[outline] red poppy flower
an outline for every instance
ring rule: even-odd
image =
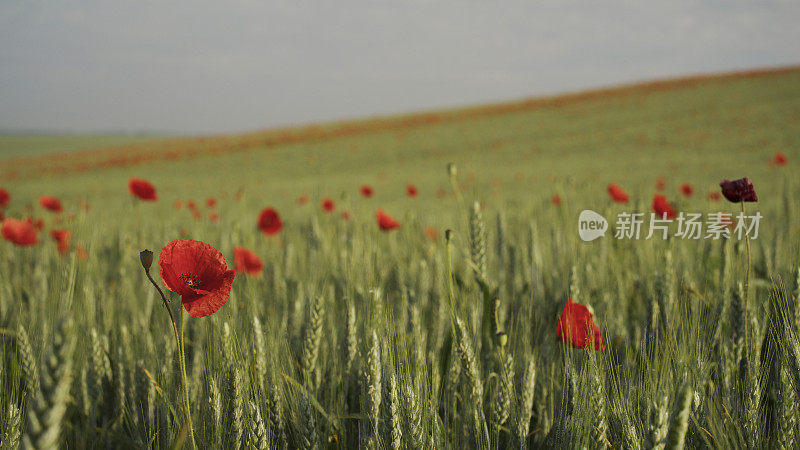
[[[335,204],[333,200],[327,197],[325,198],[324,198],[321,204],[322,209],[327,213],[329,213],[333,212],[335,208]]]
[[[609,195],[614,202],[619,203],[627,203],[629,200],[629,195],[616,183],[611,183],[608,187],[608,191]]]
[[[217,204],[217,200],[215,198],[211,197],[210,197],[206,199],[206,206],[209,208],[215,208]]]
[[[62,229],[57,230],[51,230],[50,233],[51,237],[57,242],[57,247],[59,254],[63,255],[69,252],[70,248],[71,235],[70,231]]]
[[[234,248],[234,255],[236,270],[238,272],[245,273],[252,276],[259,276],[263,269],[263,261],[252,251],[246,248],[238,246]]]
[[[0,188],[0,208],[4,208],[7,207],[10,201],[10,195],[8,191],[3,188]]]
[[[268,207],[263,209],[259,216],[258,223],[258,228],[266,235],[271,236],[277,234],[282,230],[283,224],[277,211],[273,207]]]
[[[659,176],[657,180],[656,179],[655,188],[656,190],[663,191],[665,187],[666,182],[663,176]]]
[[[376,212],[377,221],[379,226],[381,230],[386,231],[392,230],[401,227],[400,223],[393,218],[391,216],[381,209],[378,209]]]
[[[175,239],[161,249],[159,257],[160,277],[167,289],[180,295],[183,306],[191,316],[198,318],[213,314],[228,300],[235,272],[227,269],[227,264],[221,252],[212,246],[204,242],[185,239]]]
[[[36,228],[29,222],[11,218],[3,219],[1,231],[3,236],[6,240],[10,241],[19,246],[30,246],[38,243],[38,237]]]
[[[592,314],[587,307],[575,302],[569,297],[559,317],[557,325],[556,334],[561,340],[570,344],[573,348],[603,350],[605,349],[605,343],[598,326],[594,323]]]
[[[187,208],[191,210],[195,210],[196,208],[196,204],[193,200],[189,200],[187,203]]]
[[[343,213],[342,211],[341,218],[344,220],[350,220],[351,216],[350,212],[348,211],[344,211]]]
[[[143,201],[157,201],[157,196],[156,191],[153,185],[146,180],[134,177],[129,180],[128,188],[131,194]]]
[[[675,219],[676,213],[674,209],[663,195],[656,194],[653,198],[652,209],[660,218],[665,217],[668,219]]]
[[[413,198],[417,196],[418,192],[416,186],[412,184],[408,184],[406,187],[406,195]]]
[[[368,185],[362,185],[360,188],[360,192],[363,197],[367,198],[372,197],[374,192],[372,187]]]
[[[711,191],[708,195],[708,199],[712,201],[720,201],[721,199],[721,195],[719,192],[715,191]]]
[[[435,227],[426,227],[424,230],[424,234],[430,241],[434,242],[436,241],[438,237],[438,233]]]
[[[88,258],[88,254],[85,248],[82,244],[81,245],[80,243],[76,245],[76,255],[79,260],[87,260]]]
[[[181,200],[177,199],[173,202],[174,209],[179,210],[182,208],[182,204]]]
[[[196,210],[192,210],[192,217],[197,220],[201,219],[202,215],[202,213],[198,210],[194,209]]]
[[[297,203],[303,205],[308,203],[310,199],[308,195],[307,194],[303,194],[297,199]]]
[[[34,220],[33,218],[29,217],[26,220],[27,223],[33,226],[39,231],[41,231],[44,227],[44,222],[42,219],[38,219]]]
[[[2,222],[3,221],[5,217],[1,209],[0,212],[0,222]]]
[[[216,222],[219,220],[219,216],[216,212],[213,212],[209,213],[209,220],[212,222]]]
[[[551,203],[556,206],[560,206],[562,202],[561,197],[557,194],[555,194],[551,196]]]
[[[60,201],[56,198],[51,196],[41,196],[39,200],[40,205],[44,208],[50,211],[58,213],[62,212],[63,208]]]
[[[778,151],[775,155],[773,159],[774,164],[778,165],[779,166],[785,166],[788,162],[787,158],[782,152]]]
[[[687,183],[683,183],[680,187],[681,194],[688,198],[692,196],[693,192],[693,188],[691,184]]]
[[[757,202],[758,198],[753,185],[752,181],[746,177],[744,178],[732,181],[726,179],[720,182],[720,186],[722,191],[722,195],[728,200],[735,203],[743,202]]]

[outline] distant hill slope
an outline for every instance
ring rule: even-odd
[[[315,125],[275,129],[238,134],[183,138],[162,138],[70,136],[65,137],[51,136],[29,137],[0,136],[0,157],[13,155],[4,159],[0,172],[0,180],[34,178],[46,175],[77,173],[110,168],[129,167],[147,163],[173,161],[205,155],[217,155],[246,150],[320,141],[371,133],[392,132],[470,120],[482,120],[537,110],[562,108],[578,104],[603,104],[610,101],[638,101],[658,93],[678,92],[695,89],[709,92],[730,87],[737,90],[737,82],[752,80],[761,84],[796,84],[800,82],[800,66],[698,76],[657,81],[519,101],[405,115],[354,120]],[[23,156],[26,147],[39,154]]]

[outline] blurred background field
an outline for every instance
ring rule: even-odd
[[[44,231],[37,246],[22,249],[0,241],[0,323],[4,363],[0,413],[6,443],[26,428],[21,418],[37,395],[67,405],[60,436],[68,447],[165,447],[185,442],[168,320],[139,266],[139,250],[157,250],[178,236],[202,240],[221,250],[233,270],[233,246],[247,246],[265,261],[264,273],[257,278],[237,273],[230,301],[213,317],[187,320],[190,393],[198,445],[204,448],[295,447],[473,448],[580,447],[664,448],[682,428],[689,448],[794,448],[797,425],[798,356],[796,282],[800,252],[797,169],[800,162],[800,69],[686,79],[515,103],[241,134],[200,137],[0,137],[0,185],[13,195],[5,217],[44,219],[46,229],[69,228],[73,245],[85,248],[86,258],[60,256]],[[758,239],[753,241],[749,313],[743,313],[739,289],[744,276],[743,243],[706,240],[615,241],[611,235],[589,244],[577,240],[577,216],[582,209],[594,209],[613,222],[618,212],[649,212],[653,194],[663,193],[679,212],[738,212],[738,205],[709,198],[722,180],[746,177],[754,182],[760,201],[746,207],[763,215]],[[75,326],[70,395],[48,397],[47,386],[34,386],[60,320],[69,311]],[[601,352],[570,349],[555,337],[556,321],[567,297],[591,306],[609,347]],[[485,334],[488,310],[473,271],[484,253],[487,282],[500,298],[498,327],[508,333],[507,347]],[[465,323],[462,330],[450,321],[444,229],[454,229],[455,315]],[[277,208],[286,228],[276,238],[262,235],[255,224],[265,206]],[[155,185],[160,199],[154,203],[138,202],[126,191],[129,177],[145,178]],[[382,208],[401,222],[401,229],[382,233],[375,223],[375,209]],[[57,195],[66,210],[56,217],[36,204],[40,195]],[[605,189],[615,181],[632,196],[628,205],[612,204]],[[337,202],[333,215],[320,210],[324,196]],[[446,171],[448,162],[457,167],[456,194]],[[20,328],[27,330],[30,352],[19,345]],[[375,188],[371,199],[358,194],[362,183]],[[202,214],[196,219],[184,206],[194,200]],[[692,197],[680,195],[682,182],[694,186]],[[788,158],[785,166],[773,162],[778,151]],[[417,187],[418,197],[406,196],[408,183]],[[436,230],[436,240],[423,235],[428,226]]]

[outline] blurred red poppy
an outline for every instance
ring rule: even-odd
[[[668,219],[675,219],[676,213],[674,209],[663,195],[656,194],[653,198],[652,209],[660,218],[665,217]]]
[[[277,211],[271,207],[267,207],[261,211],[258,221],[258,228],[266,235],[271,236],[280,232],[283,228],[283,224]]]
[[[778,165],[779,166],[785,166],[788,162],[787,158],[782,152],[778,151],[775,155],[773,159],[774,164]]]
[[[655,185],[655,189],[659,191],[663,191],[665,187],[665,180],[663,176],[659,176],[656,181]]]
[[[307,194],[303,194],[297,199],[297,203],[303,205],[308,203],[310,199],[308,195]]]
[[[341,213],[341,218],[345,220],[350,220],[351,216],[351,215],[349,211],[345,211]]]
[[[721,195],[719,192],[715,191],[711,191],[708,195],[708,199],[712,201],[720,201],[721,199]]]
[[[210,197],[206,199],[206,206],[209,208],[215,208],[217,204],[217,200],[215,198],[211,197]]]
[[[263,261],[252,251],[246,248],[238,246],[234,248],[234,255],[236,270],[238,272],[245,273],[251,276],[256,276],[260,275],[263,269]]]
[[[26,219],[26,222],[33,226],[39,231],[41,231],[44,227],[44,222],[42,219],[38,219],[34,220],[31,216]]]
[[[438,233],[435,227],[426,227],[424,230],[424,234],[430,241],[435,242],[438,238]]]
[[[52,196],[41,196],[39,199],[39,204],[44,208],[50,211],[58,213],[62,212],[63,208],[60,201],[56,198]]]
[[[176,199],[173,204],[174,209],[179,210],[182,208],[182,204],[181,200],[177,199]]]
[[[219,216],[218,213],[214,212],[210,212],[212,213],[209,213],[209,220],[212,222],[216,222],[219,220]]]
[[[69,252],[70,248],[71,235],[70,231],[62,229],[52,230],[50,232],[51,237],[57,242],[57,247],[59,254],[64,255]]]
[[[692,196],[693,192],[693,188],[691,184],[687,183],[683,183],[682,185],[681,183],[680,190],[681,194],[688,198]]]
[[[4,208],[7,207],[10,201],[10,195],[8,191],[3,188],[0,187],[0,208]]]
[[[561,197],[557,194],[555,194],[551,196],[551,203],[556,206],[560,206],[562,203]]]
[[[0,222],[2,222],[3,221],[5,217],[1,209],[0,212]]]
[[[367,198],[372,197],[374,192],[372,187],[368,185],[362,185],[360,188],[360,193],[363,197]]]
[[[722,195],[728,200],[735,203],[743,202],[757,202],[758,198],[752,182],[748,177],[732,181],[726,179],[720,182],[720,186],[722,191]]]
[[[196,208],[196,204],[193,200],[189,200],[188,202],[187,200],[187,208],[191,210],[195,210]]]
[[[327,197],[325,198],[324,198],[321,204],[322,209],[327,213],[329,213],[333,212],[335,208],[335,204],[333,200]]]
[[[627,203],[629,200],[629,195],[616,183],[611,183],[608,187],[608,193],[612,200],[617,203]]]
[[[88,254],[85,248],[82,244],[81,245],[80,243],[76,245],[76,255],[79,260],[87,260],[88,258]]]
[[[575,302],[569,297],[559,317],[556,331],[557,337],[563,341],[569,343],[573,348],[603,350],[605,349],[605,343],[598,326],[594,323],[592,314],[587,307]]]
[[[418,195],[418,191],[415,185],[409,183],[406,187],[406,192],[407,196],[414,198]]]
[[[3,219],[1,231],[3,236],[6,240],[10,241],[19,246],[28,246],[38,244],[38,232],[32,223],[12,218]]]
[[[157,196],[156,191],[153,185],[149,182],[143,179],[134,177],[129,180],[128,188],[131,194],[143,201],[157,201]]]
[[[383,210],[379,208],[376,212],[377,221],[379,226],[381,230],[386,231],[392,230],[401,227],[400,223]]]
[[[167,289],[180,295],[183,306],[190,315],[197,318],[207,316],[216,312],[229,298],[231,287],[236,273],[232,270],[227,270],[227,264],[222,253],[212,246],[204,242],[185,239],[175,239],[161,249],[159,257],[160,277]]]

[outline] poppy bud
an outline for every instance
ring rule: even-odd
[[[501,331],[500,331],[496,333],[496,337],[498,345],[502,348],[506,346],[508,338],[508,336],[505,332]]]
[[[454,237],[454,233],[453,230],[449,229],[448,228],[445,232],[445,237],[447,242],[448,242],[452,241]]]
[[[153,252],[146,249],[140,252],[140,258],[142,266],[147,270],[149,270],[152,265],[153,261]]]
[[[447,166],[447,170],[450,177],[456,177],[457,173],[457,169],[454,163],[448,163]]]

